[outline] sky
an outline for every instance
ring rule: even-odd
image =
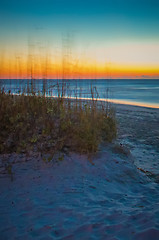
[[[159,0],[81,0],[4,0],[0,0],[0,74],[0,78],[27,78],[33,75],[37,78],[124,78],[155,78],[159,79]]]

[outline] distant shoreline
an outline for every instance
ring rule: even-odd
[[[150,108],[155,109],[159,109],[159,104],[148,104],[140,102],[125,101],[119,100],[115,99],[117,100],[111,100],[109,101],[115,104],[117,104],[128,105],[126,106],[130,105],[135,107],[135,106],[139,107]]]
[[[105,102],[112,103],[116,105],[122,105],[138,107],[150,108],[155,109],[159,109],[159,104],[148,104],[141,102],[136,102],[123,100],[117,99],[111,99],[97,98],[99,99],[93,98],[95,99],[90,98],[80,97],[81,98],[77,97],[78,98],[74,97],[71,97],[63,96],[63,98],[74,100],[74,99],[83,100],[89,100],[87,101],[95,100]],[[45,97],[52,98],[56,98],[59,96],[51,96],[47,95]],[[19,96],[19,94],[13,93],[11,94],[14,95]],[[27,97],[27,94],[26,95]]]
[[[100,79],[80,79],[82,80],[74,79],[67,80],[57,79],[46,79],[46,92],[50,94],[47,95],[57,96],[59,91],[62,91],[62,84],[65,83],[66,91],[64,96],[69,96],[73,98],[80,97],[84,100],[87,99],[92,101],[92,97],[90,93],[91,87],[94,91],[94,98],[97,97],[99,98],[99,101],[107,101],[117,104],[131,105],[152,108],[159,108],[159,79],[149,79],[145,80],[141,79],[136,80],[128,79],[104,79],[106,80]],[[19,93],[19,89],[21,91],[25,90],[26,92],[28,87],[31,88],[31,79],[12,79],[8,80],[0,80],[2,89],[4,87],[5,92],[8,92],[9,90],[14,93]],[[37,80],[33,79],[34,82],[33,87],[35,87],[34,92],[38,92],[42,93],[43,85],[43,80],[39,79]]]

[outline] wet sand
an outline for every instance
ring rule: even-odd
[[[117,141],[129,147],[133,156],[134,156],[134,160],[138,167],[140,167],[148,171],[151,171],[159,174],[159,109],[156,109],[143,107],[124,105],[116,105],[116,114],[118,125],[118,137]]]
[[[0,239],[102,239],[115,240],[119,239],[124,240],[130,239],[159,240],[159,234],[159,138],[159,110],[147,108],[123,105],[116,105],[116,112],[118,124],[118,137],[115,143],[108,145],[101,145],[96,155],[90,156],[90,160],[85,156],[73,153],[64,156],[64,160],[59,162],[58,157],[49,163],[44,162],[40,154],[32,153],[29,158],[24,154],[13,154],[0,156],[0,211],[1,215],[0,222]],[[5,162],[12,163],[12,170],[10,174],[6,170]],[[130,151],[121,152],[116,150],[115,145],[119,144],[122,148]]]

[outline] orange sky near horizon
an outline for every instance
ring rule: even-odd
[[[121,78],[139,79],[143,78],[148,79],[159,79],[159,70],[158,66],[146,65],[133,65],[127,64],[108,63],[102,64],[97,62],[95,63],[84,62],[73,65],[71,64],[60,62],[62,63],[48,62],[41,61],[30,64],[29,62],[16,60],[17,61],[2,62],[0,68],[0,79],[23,79],[30,78],[41,79],[45,78],[50,79],[59,79],[63,78],[68,79],[98,79],[110,78],[114,79]]]
[[[5,48],[1,47],[0,56],[0,79],[23,79],[30,78],[41,79],[45,78],[50,79],[59,79],[63,78],[68,79],[102,79],[106,78],[119,79],[159,79],[159,44],[155,43],[154,45],[148,43],[134,42],[130,42],[126,44],[122,43],[114,45],[108,44],[98,45],[98,47],[92,46],[82,51],[83,47],[78,45],[74,46],[69,46],[65,48],[59,46],[58,50],[57,52],[57,47],[47,47],[43,48],[36,45],[27,46],[27,45],[18,46],[11,45],[5,51]]]

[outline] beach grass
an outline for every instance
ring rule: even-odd
[[[28,89],[27,95],[24,91],[17,95],[13,95],[10,93],[5,93],[1,88],[0,95],[0,153],[10,153],[15,152],[19,153],[24,152],[35,151],[49,153],[53,156],[56,152],[73,151],[81,153],[91,153],[97,151],[100,143],[103,141],[110,142],[116,137],[116,123],[114,111],[107,103],[103,103],[94,98],[92,89],[91,92],[92,100],[71,99],[66,97],[64,99],[61,93],[56,97],[46,97],[46,91],[47,87],[45,82],[45,91],[37,96],[32,89]]]

